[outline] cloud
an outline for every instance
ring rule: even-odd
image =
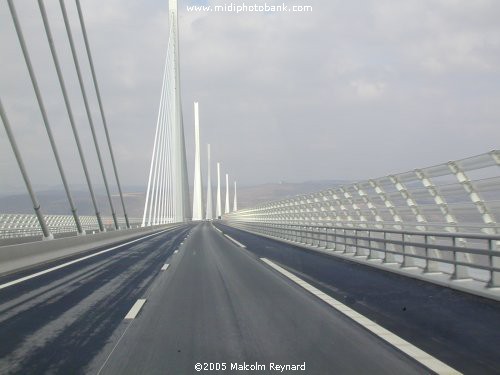
[[[357,80],[350,83],[354,89],[356,93],[360,98],[373,99],[382,96],[386,88],[386,84],[382,82],[368,82],[361,80]]]
[[[312,13],[188,13],[183,5],[180,14],[181,62],[184,114],[190,173],[192,179],[193,137],[192,101],[200,101],[202,141],[212,143],[213,159],[222,161],[224,169],[244,184],[278,181],[301,181],[319,179],[352,179],[373,177],[485,152],[498,147],[500,108],[494,104],[500,102],[500,27],[496,15],[500,14],[500,1],[407,0],[310,1]],[[118,164],[125,185],[144,185],[147,179],[157,113],[168,30],[167,1],[107,1],[89,0],[82,3]],[[6,106],[34,182],[39,185],[57,185],[59,181],[19,49],[6,3],[0,3],[0,43],[2,47],[0,79],[0,94]],[[16,2],[53,124],[72,183],[84,183],[72,138],[35,2]],[[47,2],[73,104],[95,182],[100,181],[86,120],[56,2]],[[23,185],[3,131],[0,126],[0,190],[13,186],[22,189]],[[72,23],[77,27],[74,5],[68,5]],[[76,39],[83,60],[82,37],[77,33]],[[303,5],[303,1],[294,0],[289,3]],[[97,117],[96,103],[93,97],[92,105]],[[98,126],[103,146],[102,129]]]

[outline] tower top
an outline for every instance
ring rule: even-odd
[[[176,13],[177,13],[178,6],[177,2],[178,4],[177,0],[169,0],[169,12]]]

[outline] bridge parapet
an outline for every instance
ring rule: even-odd
[[[477,156],[398,174],[357,182],[311,194],[302,195],[241,210],[225,215],[224,220],[230,225],[256,233],[333,253],[345,255],[425,276],[438,275],[439,279],[469,281],[476,286],[493,288],[500,287],[500,226],[497,220],[500,216],[500,151],[495,150]]]
[[[0,246],[9,242],[13,243],[22,241],[23,242],[30,240],[38,240],[42,238],[43,234],[36,215],[28,214],[0,214]],[[45,215],[45,220],[50,231],[56,237],[75,235],[77,234],[77,229],[72,215]],[[79,216],[83,230],[90,233],[99,231],[99,225],[96,216]],[[112,217],[103,217],[102,221],[106,231],[115,230],[114,221]],[[135,228],[140,226],[142,219],[138,218],[129,218],[130,228]],[[125,218],[118,218],[117,221],[120,228],[127,228],[127,223]]]

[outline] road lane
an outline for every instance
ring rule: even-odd
[[[184,238],[189,230],[190,226],[184,226],[132,244],[126,245],[122,248],[97,256],[10,287],[0,290],[0,373],[43,373],[50,372],[67,374],[82,372],[86,366],[110,339],[122,322],[123,318],[136,299],[143,295],[150,285],[162,266]]]
[[[134,239],[129,239],[121,243],[115,244],[117,243],[110,244],[100,249],[92,249],[66,257],[62,257],[52,261],[34,264],[33,266],[23,267],[22,270],[27,274],[22,276],[15,271],[7,274],[7,276],[13,279],[5,282],[0,281],[0,290],[4,289],[23,282],[72,265],[103,254],[121,249],[134,243],[143,242],[148,238],[157,236],[172,229],[164,229],[151,234],[147,234]],[[35,271],[34,268],[40,268],[40,270]]]
[[[314,297],[284,278],[241,247],[237,246],[212,228],[211,224],[203,223],[196,227],[168,269],[158,278],[154,289],[149,295],[140,313],[128,325],[120,341],[107,346],[108,356],[101,355],[102,363],[96,362],[89,368],[93,371],[100,369],[102,374],[184,374],[195,373],[195,363],[259,363],[268,367],[271,362],[283,364],[306,364],[306,374],[343,373],[398,374],[427,373],[422,367]]]
[[[269,258],[322,291],[343,303],[456,369],[464,373],[500,374],[500,303],[426,282],[395,274],[291,245],[252,234],[218,223],[217,224],[224,232],[244,244],[248,250],[256,256]]]

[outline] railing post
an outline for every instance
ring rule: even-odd
[[[372,247],[371,234],[371,230],[369,230],[367,231],[368,235],[368,250],[367,259],[373,259],[372,254]]]
[[[453,253],[453,261],[454,271],[451,277],[451,279],[455,280],[462,279],[469,279],[467,267],[462,265],[458,265],[457,262],[461,260],[459,259],[464,259],[465,257],[460,256],[459,252],[457,250],[456,252],[457,244],[457,237],[454,235],[452,238],[452,247],[454,248]]]
[[[359,247],[358,248],[359,243],[358,236],[359,236],[358,231],[356,228],[354,235],[355,233],[355,247],[354,256],[363,256]]]
[[[346,234],[345,228],[342,228],[342,234],[341,236],[343,240],[341,245],[342,247],[341,251],[344,255],[347,251],[347,240],[345,236]]]
[[[350,231],[351,233],[349,234],[354,235],[354,240],[351,238],[349,238],[349,248],[350,248],[348,252],[350,253],[354,253],[354,255],[355,255],[357,247],[357,231],[358,230],[354,229]],[[352,248],[354,248],[354,251],[352,251]]]
[[[500,253],[495,248],[494,242],[499,243],[491,239],[488,239],[489,261],[489,266],[491,267],[490,274],[490,278],[488,282],[487,286],[491,288],[500,286],[500,272],[492,270],[494,268],[500,268],[500,258],[499,260]]]
[[[325,228],[325,248],[326,250],[330,250],[331,248],[330,243],[331,245],[331,236],[329,234],[329,230],[332,228],[326,227]]]
[[[402,233],[401,238],[402,244],[402,248],[403,260],[401,264],[401,267],[408,267],[407,260],[406,250],[405,237],[405,233]]]
[[[391,252],[387,252],[388,248],[390,248],[390,250],[394,250],[394,246],[388,246],[391,245],[387,243],[388,239],[387,238],[387,233],[385,230],[383,233],[384,237],[383,250],[384,252],[383,263],[396,263],[395,256],[395,254]]]
[[[356,228],[354,231],[354,237],[355,237],[353,245],[354,247],[353,255],[356,256],[358,251],[358,242],[359,242],[358,238],[359,236],[358,231]]]
[[[342,228],[341,239],[342,237],[342,242],[341,244],[342,248],[340,249],[343,254],[345,254],[347,251],[347,242],[345,235],[346,235],[346,231],[345,228]]]
[[[433,252],[431,250],[429,247],[429,236],[426,234],[424,234],[425,254],[425,267],[423,271],[425,273],[432,273],[439,272],[439,266],[438,262],[429,259],[432,253],[435,253],[438,251],[436,250]]]
[[[435,237],[433,236],[430,237],[426,234],[424,235],[425,239],[425,249],[426,261],[426,265],[423,272],[426,273],[433,273],[440,272],[440,269],[439,262],[434,260],[428,260],[431,256],[435,258],[441,258],[440,253],[439,255],[439,250],[436,249],[432,250],[429,245],[434,242],[435,242]]]

